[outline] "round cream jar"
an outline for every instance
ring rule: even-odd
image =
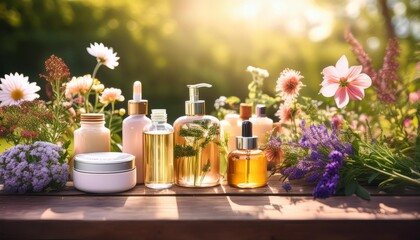
[[[136,176],[135,157],[131,154],[115,152],[98,152],[94,153],[87,153],[77,154],[74,159],[73,179],[74,187],[81,191],[93,193],[113,193],[126,191],[132,188],[136,185]]]

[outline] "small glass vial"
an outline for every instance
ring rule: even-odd
[[[229,153],[228,158],[228,169],[227,178],[229,186],[240,188],[255,188],[265,186],[267,183],[267,161],[263,152],[258,149],[257,142],[258,137],[252,135],[252,123],[247,120],[242,123],[242,136],[236,136],[236,149]]]
[[[167,123],[167,115],[165,109],[152,109],[151,118],[152,123],[144,127],[143,131],[144,141],[143,139],[144,149],[144,153],[143,157],[144,165],[144,182],[145,186],[154,189],[163,189],[170,188],[174,182],[174,169],[173,165],[174,161],[174,138],[173,134],[174,130],[172,126]]]
[[[105,127],[105,118],[104,114],[94,113],[88,114],[81,114],[81,127],[74,131],[74,155],[81,153],[104,152],[110,152],[110,130]]]

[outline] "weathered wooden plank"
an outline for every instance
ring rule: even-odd
[[[222,239],[233,240],[256,240],[299,239],[346,240],[365,239],[392,240],[396,239],[417,240],[420,234],[419,221],[403,221],[385,220],[381,221],[345,220],[340,221],[334,220],[316,221],[298,221],[292,220],[270,221],[236,221],[224,220],[212,221],[208,220],[194,221],[179,221],[163,220],[158,222],[154,221],[79,221],[75,220],[51,221],[46,220],[32,221],[20,221],[9,220],[0,222],[0,235],[2,239],[162,239],[185,240],[191,239],[208,240]]]
[[[72,196],[97,195],[106,196],[201,196],[224,195],[224,196],[233,195],[255,196],[264,195],[293,196],[312,196],[313,186],[301,180],[292,181],[293,188],[291,192],[287,192],[281,188],[281,181],[279,181],[279,174],[271,177],[267,186],[255,189],[241,189],[230,187],[225,180],[221,185],[215,187],[203,188],[189,188],[174,186],[172,188],[163,190],[155,190],[147,188],[143,185],[138,185],[131,190],[122,193],[102,194],[90,194],[79,191],[75,189],[72,182],[68,182],[65,189],[59,192],[41,193],[27,193],[27,195]],[[420,196],[420,191],[407,191],[403,193],[387,194],[380,192],[374,187],[367,187],[367,190],[374,196],[379,195],[405,195]],[[2,187],[0,184],[0,196],[5,195],[14,195],[16,194],[11,194],[1,191]]]
[[[340,219],[363,220],[407,220],[420,219],[420,197],[412,197],[383,196],[372,197],[372,201],[368,202],[355,197],[335,197],[323,200],[314,200],[310,197],[256,196],[162,196],[155,197],[123,196],[102,197],[91,196],[0,196],[0,219],[7,220],[83,220],[87,221],[110,220],[232,220],[264,220],[268,219],[281,220],[323,220]]]

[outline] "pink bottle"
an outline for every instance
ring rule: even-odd
[[[131,154],[135,156],[135,162],[137,174],[137,184],[144,183],[143,148],[143,130],[145,126],[151,123],[151,120],[146,116],[148,109],[148,101],[143,99],[142,98],[142,86],[140,81],[136,81],[133,86],[133,100],[128,101],[128,111],[129,117],[125,118],[123,122],[123,130],[122,134],[123,140],[123,152]]]

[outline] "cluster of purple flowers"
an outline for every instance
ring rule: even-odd
[[[29,145],[17,145],[3,152],[0,156],[0,180],[4,185],[4,190],[8,192],[14,192],[23,193],[31,191],[34,192],[40,192],[46,190],[57,190],[63,188],[68,179],[69,173],[69,167],[66,161],[66,152],[64,149],[57,145],[46,142],[36,142]]]
[[[303,120],[301,125],[302,131],[302,137],[299,142],[300,146],[310,150],[308,155],[303,158],[299,159],[297,164],[283,170],[282,174],[288,177],[289,180],[305,178],[306,182],[317,183],[312,195],[316,198],[326,198],[334,194],[340,181],[339,170],[343,163],[344,158],[352,153],[352,147],[350,143],[343,143],[339,137],[337,131],[332,125],[330,134],[325,124],[320,124],[317,126],[312,123],[308,129],[306,126],[306,122]],[[283,187],[287,191],[291,190],[290,185],[287,181]]]

